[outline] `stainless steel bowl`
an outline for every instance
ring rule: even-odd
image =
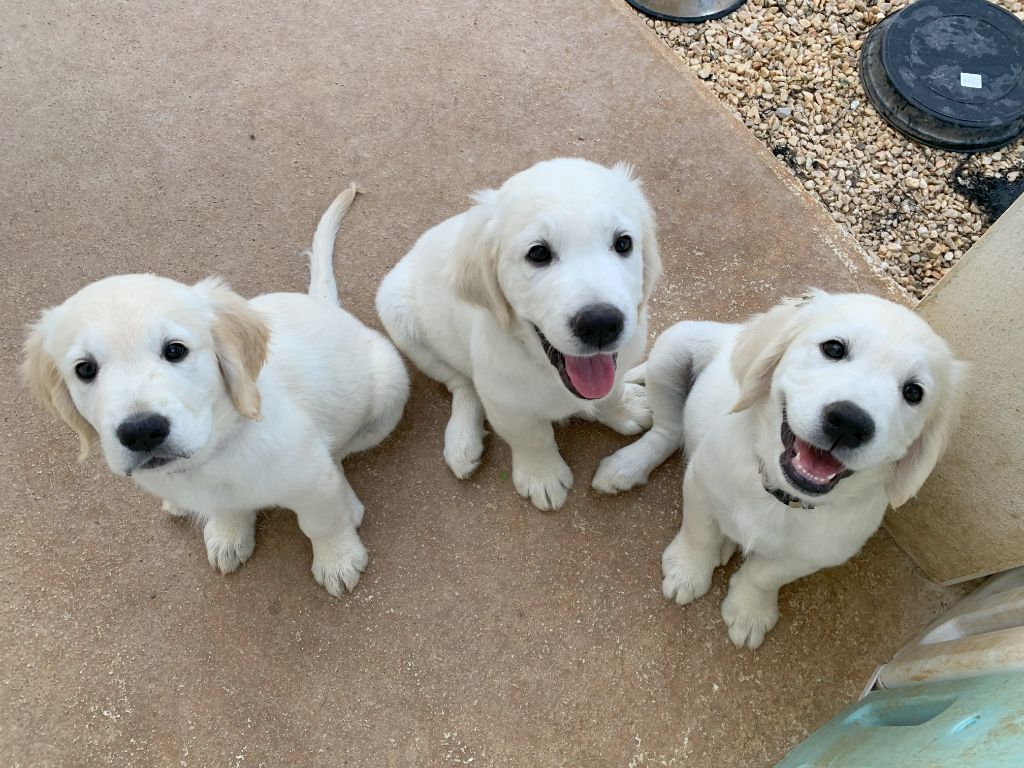
[[[746,0],[642,0],[627,0],[628,4],[637,10],[654,18],[674,22],[697,23],[722,17],[728,15],[742,6]]]

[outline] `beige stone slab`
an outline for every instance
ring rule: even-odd
[[[349,1],[130,3],[7,0],[0,11],[0,241],[5,262],[0,333],[6,365],[0,367],[0,751],[4,766],[488,766],[767,765],[858,694],[868,674],[950,602],[883,533],[854,561],[783,590],[781,623],[757,654],[732,648],[717,613],[725,581],[719,574],[710,595],[684,611],[660,597],[659,556],[681,521],[679,466],[666,466],[642,492],[606,500],[587,489],[597,462],[625,440],[591,424],[568,424],[557,435],[577,482],[567,506],[543,516],[511,491],[508,449],[492,439],[476,477],[460,483],[443,466],[440,443],[449,405],[445,391],[417,375],[407,418],[383,448],[347,463],[347,475],[368,508],[362,533],[371,553],[370,569],[353,597],[333,601],[310,578],[310,547],[288,512],[269,515],[260,523],[256,555],[236,574],[223,579],[208,567],[200,533],[94,461],[77,465],[75,439],[34,406],[12,380],[24,323],[84,284],[112,273],[153,270],[184,281],[220,273],[244,294],[306,288],[302,250],[323,207],[351,179],[365,189],[340,231],[337,270],[345,304],[370,324],[376,283],[424,229],[466,206],[468,194],[544,158],[564,154],[635,163],[659,215],[667,275],[654,300],[654,328],[685,318],[737,319],[806,286],[884,291],[863,266],[856,248],[771,157],[620,3],[428,0],[399,7]]]
[[[923,301],[917,310],[973,368],[959,433],[917,499],[888,515],[887,528],[903,548],[939,583],[952,583],[993,573],[1024,564],[1024,198],[1020,199],[1001,217]]]

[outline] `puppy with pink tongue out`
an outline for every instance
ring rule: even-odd
[[[741,325],[706,322],[680,322],[658,337],[646,366],[645,380],[654,426],[644,437],[603,460],[592,483],[597,490],[612,494],[645,483],[650,472],[682,446],[688,459],[683,481],[683,524],[662,555],[663,595],[684,606],[708,592],[715,569],[741,548],[746,560],[731,578],[721,611],[732,642],[756,649],[778,620],[778,592],[784,584],[849,559],[879,527],[888,504],[897,507],[918,492],[957,428],[966,370],[940,338],[912,311],[874,296],[813,291],[798,301],[787,301]]]
[[[395,343],[424,374],[446,385],[452,396],[452,411],[444,434],[444,459],[458,478],[469,478],[482,459],[485,420],[511,446],[514,487],[542,511],[562,507],[574,479],[555,442],[552,423],[576,416],[598,421],[623,434],[637,434],[652,423],[643,387],[627,381],[627,371],[639,362],[647,339],[646,303],[661,271],[653,214],[629,167],[608,168],[580,159],[557,159],[538,164],[510,178],[498,189],[476,193],[474,207],[428,230],[383,280],[377,296],[378,314]]]

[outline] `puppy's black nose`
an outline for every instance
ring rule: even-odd
[[[839,401],[830,404],[824,408],[822,430],[827,437],[834,445],[850,448],[856,448],[871,440],[875,432],[875,424],[870,415],[860,407],[849,401]]]
[[[577,313],[572,320],[572,328],[574,335],[586,344],[599,349],[614,343],[622,333],[624,326],[624,316],[619,310],[608,304],[587,306]]]
[[[130,417],[121,423],[116,430],[117,436],[122,445],[132,451],[139,452],[145,452],[150,451],[161,445],[170,433],[170,423],[168,419],[156,413],[141,413]]]

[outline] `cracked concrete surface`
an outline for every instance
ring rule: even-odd
[[[348,476],[367,507],[363,536],[372,554],[369,569],[355,595],[334,601],[312,581],[309,546],[289,512],[268,513],[260,523],[256,555],[236,574],[223,578],[208,566],[199,532],[93,459],[79,465],[74,436],[33,405],[13,379],[25,323],[84,284],[112,273],[152,271],[188,282],[219,273],[244,295],[306,288],[306,268],[300,256],[326,203],[351,179],[366,189],[341,227],[336,265],[345,305],[372,325],[374,287],[423,230],[467,205],[467,195],[541,159],[564,154],[635,163],[658,214],[667,274],[653,301],[653,330],[685,318],[738,319],[808,285],[884,292],[854,246],[744,129],[619,3],[429,0],[406,7],[324,0],[271,4],[224,0],[170,4],[8,0],[0,14],[0,236],[6,265],[0,326],[7,364],[0,373],[0,503],[0,756],[8,766],[513,766],[768,765],[857,694],[870,671],[953,598],[928,583],[883,532],[850,564],[785,588],[780,625],[756,654],[732,648],[717,613],[725,581],[720,573],[709,596],[683,610],[660,596],[659,555],[680,524],[678,460],[656,471],[647,489],[609,500],[588,490],[597,461],[627,440],[593,424],[567,424],[557,435],[577,482],[565,509],[544,516],[512,492],[507,447],[492,439],[476,477],[460,483],[445,469],[440,450],[449,397],[418,374],[405,420],[385,446],[347,462]]]

